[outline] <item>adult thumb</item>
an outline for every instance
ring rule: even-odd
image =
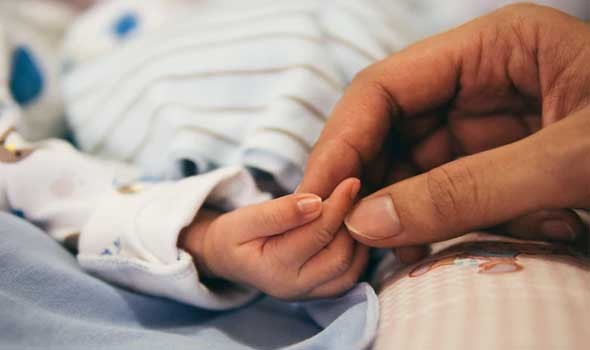
[[[571,148],[571,140],[579,140],[578,135],[567,135],[576,128],[550,127],[515,143],[453,161],[425,173],[392,185],[373,194],[359,202],[350,213],[345,222],[352,235],[366,245],[378,247],[398,247],[440,241],[479,229],[493,226],[513,218],[542,209],[565,208],[574,204],[576,176],[567,150]]]

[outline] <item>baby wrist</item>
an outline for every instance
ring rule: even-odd
[[[205,242],[206,238],[209,234],[211,224],[218,215],[216,212],[204,209],[200,211],[194,221],[180,232],[178,239],[178,247],[190,254],[199,273],[203,277],[209,279],[215,279],[220,277],[211,270],[210,263],[207,258],[205,252]]]

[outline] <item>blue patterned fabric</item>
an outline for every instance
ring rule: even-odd
[[[167,300],[141,295],[112,286],[83,272],[72,255],[33,226],[10,214],[0,213],[0,349],[176,349],[288,349],[293,350],[314,349],[363,349],[369,345],[376,332],[378,312],[378,302],[372,288],[365,284],[360,285],[346,295],[338,299],[298,303],[286,303],[265,297],[247,306],[230,312],[218,313],[194,308]]]
[[[10,81],[10,87],[13,97],[18,104],[25,105],[32,103],[41,95],[44,85],[44,78],[40,68],[34,56],[28,47],[24,46],[19,46],[13,51],[12,58],[12,65]]]
[[[131,13],[126,13],[117,19],[113,26],[113,32],[117,38],[124,38],[135,31],[137,29],[139,22],[139,17],[135,13],[129,12]]]

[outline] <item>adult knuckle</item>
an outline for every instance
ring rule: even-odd
[[[528,31],[526,28],[531,26],[536,27],[538,22],[537,21],[536,16],[531,16],[531,13],[536,13],[539,11],[543,11],[543,7],[538,5],[527,3],[517,3],[508,5],[501,8],[493,15],[496,21],[496,26],[497,26],[511,30],[515,30],[517,34],[520,34]]]
[[[368,88],[372,90],[375,94],[379,96],[384,100],[388,102],[388,105],[397,105],[394,100],[388,89],[381,82],[377,80],[373,80],[368,84]]]
[[[504,6],[499,9],[499,13],[504,16],[509,20],[513,20],[520,21],[524,20],[527,21],[533,21],[537,14],[550,12],[548,13],[558,12],[558,11],[548,7],[532,3],[521,2],[521,3],[508,4]]]
[[[354,76],[352,80],[352,84],[359,85],[366,89],[370,89],[372,93],[384,94],[386,98],[390,98],[388,92],[382,82],[382,76],[385,71],[386,65],[384,61],[382,61],[373,64],[361,70]]]
[[[532,3],[516,3],[507,5],[499,9],[497,13],[500,17],[500,23],[505,24],[512,28],[519,28],[519,31],[526,31],[526,27],[536,28],[540,25],[546,25],[547,21],[545,20],[548,18],[556,19],[557,18],[566,18],[567,16],[559,10],[553,8]]]
[[[352,84],[363,84],[363,85],[374,80],[374,71],[373,66],[370,66],[363,69],[356,73],[352,80]]]
[[[503,6],[501,9],[501,11],[512,13],[527,13],[534,9],[536,9],[540,7],[541,6],[530,3],[514,3],[516,4],[511,4]]]
[[[457,214],[456,194],[455,194],[453,182],[448,172],[442,166],[429,171],[427,174],[427,189],[430,201],[434,209],[434,211],[440,221],[447,222]]]
[[[440,221],[451,225],[462,221],[467,217],[475,213],[480,210],[481,196],[481,191],[477,180],[470,169],[466,164],[456,164],[452,166],[447,164],[431,170],[427,174],[427,190],[435,213]]]

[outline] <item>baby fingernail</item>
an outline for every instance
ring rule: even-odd
[[[310,195],[298,200],[297,205],[299,210],[302,214],[307,215],[315,213],[320,210],[322,203],[322,201],[320,197],[314,195]]]
[[[540,225],[540,229],[543,236],[550,239],[561,240],[573,240],[577,237],[575,231],[571,225],[563,221],[554,219],[545,221]]]
[[[345,224],[350,231],[360,236],[374,240],[395,236],[402,232],[402,226],[393,202],[389,195],[383,195],[363,200],[358,203],[346,219]]]

